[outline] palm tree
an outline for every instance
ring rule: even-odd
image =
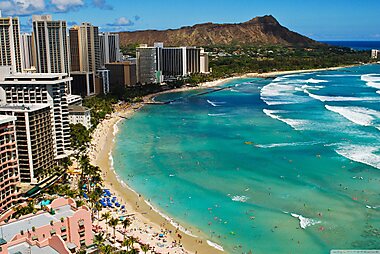
[[[114,249],[111,245],[104,245],[99,249],[101,249],[101,253],[105,254],[109,254],[113,253]]]
[[[99,226],[100,214],[100,210],[101,212],[103,207],[98,201],[95,205],[95,209],[97,212],[98,216],[97,220],[98,218],[98,224]]]
[[[94,237],[94,241],[93,239],[94,245],[95,243],[98,247],[103,245],[104,241],[105,241],[104,234],[105,233],[98,233],[100,234],[96,234]]]
[[[91,192],[90,192],[88,196],[90,204],[91,212],[91,216],[93,222],[94,219],[93,212],[95,205],[98,201],[100,197],[97,192],[93,191]]]
[[[126,236],[126,228],[130,226],[132,222],[131,221],[129,218],[125,218],[122,223],[124,231],[124,240]]]
[[[142,245],[141,246],[141,250],[146,254],[147,252],[148,250],[149,252],[150,246],[148,244],[144,244]]]
[[[119,219],[117,218],[111,218],[109,222],[109,224],[113,229],[113,238],[116,239],[116,227],[119,223]]]
[[[124,239],[121,245],[123,246],[121,247],[127,247],[127,252],[129,250],[130,244],[129,239]]]
[[[110,212],[106,211],[108,212],[102,214],[101,218],[103,219],[101,220],[105,220],[106,224],[106,230],[108,234],[108,221],[111,217],[111,216]]]
[[[138,242],[138,238],[136,238],[132,236],[130,236],[128,240],[129,240],[131,248],[131,252],[134,248],[133,246],[134,244],[134,243]]]
[[[127,253],[132,254],[139,254],[139,253],[138,249],[134,248],[133,248]]]

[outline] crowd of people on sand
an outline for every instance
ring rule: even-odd
[[[163,227],[157,228],[144,222],[133,213],[128,213],[123,204],[120,208],[114,207],[116,208],[105,207],[99,212],[99,216],[95,216],[95,221],[93,224],[94,231],[97,233],[104,233],[105,238],[109,240],[114,247],[122,249],[127,247],[121,245],[125,237],[132,237],[137,240],[133,247],[140,249],[140,245],[147,244],[150,246],[150,253],[167,253],[184,254],[188,253],[182,246],[180,242],[171,239],[168,235],[171,232]],[[108,225],[106,221],[102,219],[102,215],[108,212],[111,214],[110,218],[119,218],[120,222],[122,222],[127,217],[132,223],[126,228],[120,223],[116,227],[114,240],[114,233],[113,228]],[[124,202],[121,198],[116,196],[120,202]]]

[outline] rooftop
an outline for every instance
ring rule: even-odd
[[[86,107],[75,105],[69,105],[68,110],[69,108],[69,112],[73,112],[84,113],[90,111],[90,109]]]
[[[65,73],[9,73],[9,70],[8,72],[4,69],[2,69],[0,73],[0,82],[4,84],[8,82],[12,83],[17,82],[29,81],[30,82],[43,82],[60,81],[64,80],[65,81],[71,80],[73,79],[67,75],[69,74]]]
[[[35,245],[30,245],[30,244],[26,242],[22,242],[22,243],[12,246],[8,248],[8,253],[11,254],[60,254],[56,250],[49,246],[41,247],[39,247]]]
[[[74,213],[70,205],[65,205],[55,209],[55,214],[53,215],[47,212],[45,212],[18,220],[13,222],[8,223],[4,225],[0,226],[0,237],[9,242],[15,235],[20,233],[22,229],[24,232],[31,231],[33,226],[36,228],[42,227],[49,224],[51,220],[52,221],[60,221],[60,218],[64,217],[71,217]]]
[[[0,106],[0,111],[13,112],[31,112],[46,108],[50,108],[51,107],[47,104],[6,104]]]

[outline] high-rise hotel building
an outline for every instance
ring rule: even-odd
[[[184,77],[196,73],[208,73],[208,55],[202,48],[192,47],[164,47],[162,43],[155,43],[153,47],[149,47],[145,44],[141,45],[136,50],[137,76],[138,82],[142,84],[153,83],[159,83],[165,81],[175,80],[179,77]]]
[[[136,72],[137,82],[141,84],[162,83],[162,74],[160,70],[159,63],[160,63],[158,47],[149,47],[145,44],[141,44],[136,50]]]
[[[69,73],[69,60],[67,39],[66,26],[66,21],[53,21],[51,15],[45,15],[39,16],[35,15],[32,17],[33,25],[33,35],[35,48],[36,66],[38,73]]]
[[[49,105],[52,119],[52,128],[54,147],[54,151],[55,159],[59,159],[67,156],[70,151],[69,109],[68,108],[67,93],[69,82],[73,79],[62,73],[53,73],[45,74],[39,73],[11,74],[1,73],[0,69],[0,105],[13,104],[23,104],[27,105],[32,104],[44,104]]]
[[[23,61],[23,70],[26,71],[31,71],[31,67],[35,67],[36,63],[34,61],[33,52],[34,50],[33,45],[32,34],[24,33],[22,34],[21,35],[21,53]]]
[[[0,212],[4,212],[18,201],[19,197],[19,191],[17,186],[20,182],[19,173],[16,139],[15,132],[15,122],[16,118],[12,116],[4,116],[0,115]]]
[[[108,33],[103,33],[99,34],[100,54],[100,63],[102,67],[104,67],[106,63],[107,64],[115,62],[120,62],[121,60],[119,36],[119,34],[111,33],[106,32]]]
[[[20,45],[20,28],[19,19],[10,17],[2,17],[0,11],[0,66],[12,66],[12,72],[22,72],[22,59]]]
[[[7,115],[16,117],[15,125],[16,127],[16,133],[17,147],[19,162],[20,180],[24,183],[37,183],[46,178],[53,169],[54,163],[54,159],[52,155],[54,154],[54,146],[52,128],[52,119],[50,107],[48,104],[8,104],[0,107],[0,115]]]
[[[100,67],[100,57],[99,34],[98,27],[94,26],[89,23],[83,23],[79,26],[74,26],[69,30],[70,46],[71,77],[73,77],[72,88],[72,93],[84,96],[89,96],[101,92],[96,90],[96,72]]]

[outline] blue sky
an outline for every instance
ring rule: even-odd
[[[295,31],[317,40],[380,40],[380,0],[190,0],[147,0],[141,1],[135,0],[28,0],[0,0],[0,8],[5,16],[21,16],[22,31],[31,31],[30,20],[32,14],[52,14],[54,19],[60,19],[67,20],[69,25],[78,24],[82,22],[90,22],[100,27],[104,31],[131,31],[145,29],[159,29],[176,28],[205,22],[224,23],[234,23],[246,21],[256,16],[270,14],[277,18],[281,24]]]

